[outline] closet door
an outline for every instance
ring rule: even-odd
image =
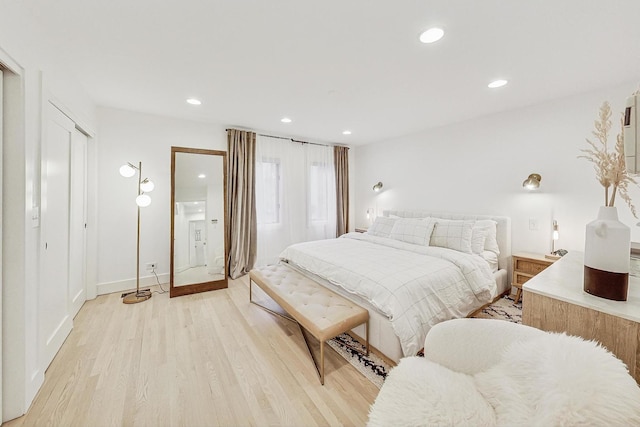
[[[3,377],[2,366],[3,365],[2,356],[3,352],[2,347],[3,340],[2,335],[2,320],[3,316],[2,309],[2,296],[3,292],[2,277],[2,262],[0,262],[0,423],[2,423],[3,418],[2,401],[3,403],[2,392]],[[0,66],[0,166],[3,165],[3,136],[4,132],[3,123],[4,114],[3,110],[4,98],[3,94],[4,78],[2,70]],[[2,172],[0,172],[0,260],[3,259],[2,251],[3,241],[2,234],[4,213],[3,208],[3,181]]]
[[[41,268],[39,292],[38,336],[42,370],[46,369],[71,330],[72,324],[69,307],[69,254],[70,152],[71,143],[76,124],[51,104],[47,104],[46,128],[42,148],[41,195],[41,216],[42,220],[41,239]]]
[[[78,130],[74,128],[71,142],[70,159],[70,210],[69,235],[70,239],[69,254],[69,290],[68,294],[69,300],[70,315],[73,319],[86,300],[86,262],[85,258],[86,250],[86,169],[87,147],[87,136]]]

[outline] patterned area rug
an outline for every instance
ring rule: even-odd
[[[506,320],[515,323],[522,323],[522,301],[516,304],[512,296],[505,296],[503,297],[487,307],[473,317],[478,318],[482,318]]]
[[[388,364],[376,355],[371,352],[367,356],[348,346],[356,347],[365,352],[365,347],[357,341],[347,334],[342,334],[326,342],[330,346],[367,378],[379,388],[381,387],[385,379],[390,368]]]
[[[327,342],[336,351],[368,379],[372,382],[380,389],[391,367],[379,357],[372,353],[368,357],[349,347],[345,344],[365,349],[359,342],[354,340],[347,334],[343,334]],[[516,304],[511,296],[504,296],[504,297],[489,305],[473,317],[478,318],[498,319],[518,323],[522,323],[522,302]]]

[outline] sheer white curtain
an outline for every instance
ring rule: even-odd
[[[284,139],[261,136],[257,136],[256,151],[256,210],[258,226],[256,267],[278,262],[279,253],[291,244],[306,241],[333,238],[336,233],[336,197],[333,147],[299,143]]]

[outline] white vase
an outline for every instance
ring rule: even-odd
[[[619,221],[616,207],[603,207],[599,209],[598,218],[586,225],[586,232],[584,262],[584,288],[585,292],[604,298],[620,301],[626,301],[627,297],[630,260],[630,228]]]

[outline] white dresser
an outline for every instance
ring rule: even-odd
[[[593,296],[583,291],[583,253],[572,251],[528,281],[523,286],[523,323],[546,331],[563,332],[599,341],[627,365],[631,375],[640,383],[640,278],[629,275],[629,289],[627,301],[613,301]]]

